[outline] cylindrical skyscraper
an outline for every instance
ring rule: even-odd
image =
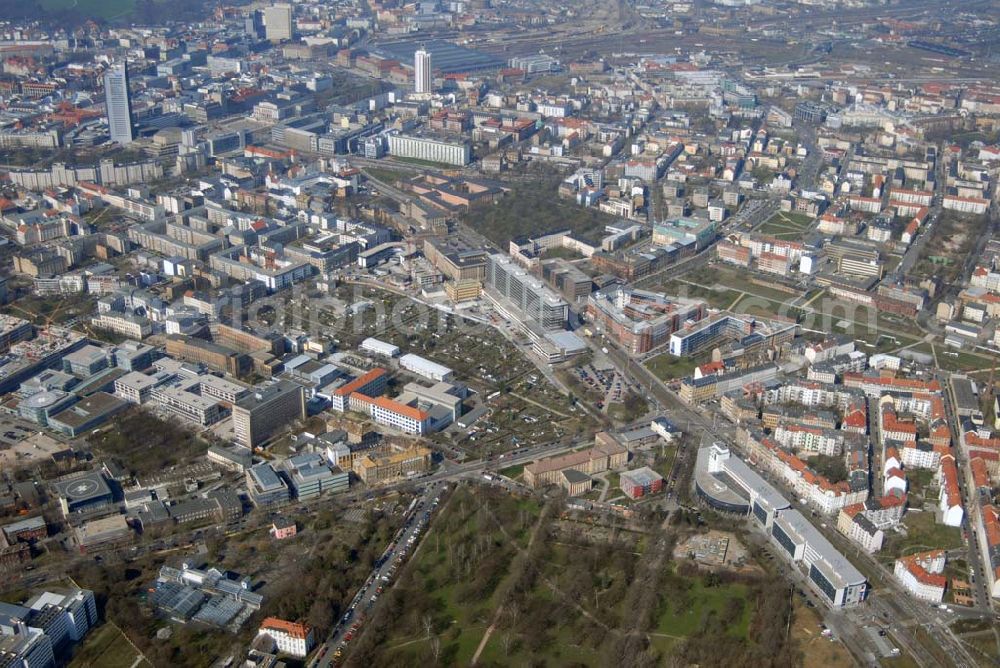
[[[414,53],[414,71],[415,93],[432,93],[432,68],[431,55],[423,46]]]

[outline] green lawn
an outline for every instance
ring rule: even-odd
[[[991,362],[987,357],[963,351],[957,351],[954,349],[941,345],[937,347],[937,358],[939,367],[944,370],[951,371],[968,371],[980,369],[987,369],[991,366]]]
[[[499,474],[507,477],[513,479],[519,477],[522,473],[524,469],[524,465],[520,464],[500,469],[498,472]]]
[[[692,375],[695,369],[699,364],[698,358],[684,357],[676,357],[668,353],[664,353],[652,358],[645,363],[646,368],[662,380],[666,381],[686,377]]]
[[[135,0],[40,0],[41,7],[51,12],[73,9],[86,16],[108,19],[114,18],[131,13],[135,6]]]
[[[405,157],[393,156],[390,160],[397,162],[418,166],[444,170],[459,169],[459,167],[452,164]]]
[[[398,179],[405,178],[410,174],[404,171],[380,167],[366,167],[364,171],[373,178],[394,187]]]
[[[89,634],[74,654],[73,658],[69,665],[73,668],[90,668],[119,667],[130,668],[139,656],[132,645],[116,627],[106,623]],[[135,667],[139,668],[152,668],[151,664],[143,658]]]
[[[764,222],[758,230],[761,234],[773,236],[785,239],[791,239],[800,237],[809,227],[813,219],[805,214],[795,213],[776,212],[771,218]]]
[[[659,450],[653,467],[654,470],[668,480],[677,452],[677,446],[671,445]]]
[[[912,499],[918,497],[926,501],[934,501],[927,496],[933,483],[934,471],[930,469],[912,469],[907,472],[908,490],[908,496]],[[911,499],[911,507],[915,504]]]
[[[718,585],[713,587],[706,587],[700,580],[691,580],[692,584],[685,597],[671,601],[664,605],[657,622],[656,631],[669,635],[686,637],[693,634],[703,627],[708,616],[721,614],[725,606],[731,601],[743,601],[743,608],[738,623],[729,627],[730,635],[742,638],[747,638],[751,614],[751,606],[746,603],[747,587],[741,584]]]
[[[959,548],[963,545],[960,529],[936,523],[934,513],[930,512],[910,512],[904,518],[903,522],[907,529],[907,536],[903,537],[899,534],[893,533],[889,535],[888,548],[885,553],[899,556],[934,549],[943,549],[947,550]]]

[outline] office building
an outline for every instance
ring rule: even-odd
[[[206,454],[208,460],[223,467],[243,474],[252,464],[252,454],[250,449],[242,446],[235,446],[227,447],[220,445],[211,445]]]
[[[76,395],[58,390],[50,390],[36,393],[22,400],[18,406],[18,413],[20,417],[41,426],[48,426],[50,418],[64,410],[76,402],[78,398]]]
[[[133,340],[124,342],[115,349],[113,357],[116,366],[129,372],[142,371],[149,368],[158,357],[158,350],[153,347]]]
[[[2,527],[3,537],[7,545],[12,545],[18,542],[32,543],[47,536],[47,528],[46,523],[43,517],[38,516],[26,519],[9,524]]]
[[[53,647],[50,639],[40,628],[27,626],[24,622],[16,621],[6,628],[12,629],[0,635],[0,654],[5,666],[14,666],[28,668],[46,668],[56,665]]]
[[[767,321],[747,316],[739,316],[722,312],[692,323],[688,323],[680,330],[671,334],[669,344],[669,352],[675,356],[690,356],[712,348],[727,340],[749,352],[763,348],[778,346],[793,339],[797,329],[797,324],[778,321]]]
[[[392,134],[388,136],[389,152],[392,156],[417,159],[426,161],[458,166],[468,165],[472,159],[471,147],[469,143],[461,139],[455,140],[426,136]]]
[[[422,47],[414,52],[414,88],[416,93],[421,94],[428,94],[432,92],[432,65],[431,54]]]
[[[168,334],[166,342],[166,351],[168,356],[192,362],[204,364],[213,369],[227,373],[232,376],[238,377],[243,376],[250,372],[252,368],[252,361],[248,355],[218,344],[198,338],[177,334]]]
[[[126,62],[121,62],[110,66],[109,70],[104,75],[106,110],[111,141],[120,144],[130,144],[134,139],[133,119],[129,87],[129,80]]]
[[[129,526],[124,515],[111,515],[111,516],[87,522],[76,528],[75,533],[77,545],[82,553],[92,553],[120,548],[130,543],[134,537],[132,530]]]
[[[278,4],[266,8],[264,12],[265,30],[266,37],[269,41],[276,42],[290,40],[292,39],[294,31],[293,27],[292,6],[287,4]]]
[[[660,492],[663,487],[664,481],[663,477],[648,467],[641,468],[621,473],[620,478],[620,488],[628,497],[634,500],[653,494]]]
[[[421,409],[384,396],[372,397],[356,392],[350,396],[350,406],[351,410],[368,414],[376,423],[394,428],[404,432],[416,435],[423,435],[430,431],[432,423],[430,413]]]
[[[52,430],[72,438],[80,436],[100,426],[129,407],[127,402],[105,392],[95,392],[89,396],[85,396],[71,406],[48,418],[48,427]]]
[[[362,481],[369,485],[427,471],[431,464],[432,452],[427,448],[420,446],[414,446],[406,450],[383,456],[373,455],[366,455],[357,461],[355,465],[355,471]]]
[[[233,405],[232,414],[235,443],[254,449],[268,440],[280,429],[290,422],[306,418],[305,396],[302,386],[287,380],[281,380],[269,386],[258,388],[254,393],[244,397]]]
[[[779,512],[771,528],[771,536],[793,562],[801,562],[805,568],[810,584],[821,593],[831,607],[845,607],[857,605],[864,601],[867,590],[867,580],[799,511],[790,509]]]
[[[68,590],[46,591],[36,595],[27,601],[26,606],[36,612],[57,611],[62,619],[59,623],[65,625],[65,638],[75,643],[83,639],[90,629],[97,625],[99,621],[93,591],[81,589],[70,589]],[[53,644],[58,647],[62,643],[53,640]]]
[[[538,279],[528,273],[508,256],[500,254],[489,255],[486,271],[487,296],[491,298],[497,306],[506,310],[514,306],[513,316],[523,316],[523,321],[534,324],[546,331],[561,330],[565,328],[568,317],[569,307],[568,303]],[[522,321],[522,317],[514,317],[514,321]]]
[[[633,355],[640,355],[667,343],[673,333],[681,329],[685,323],[699,321],[706,315],[706,302],[635,289],[619,285],[614,285],[590,295],[587,305],[587,318],[595,324],[595,328],[613,339]]]
[[[727,447],[718,443],[698,450],[695,472],[695,489],[698,496],[710,506],[722,512],[744,515],[752,514],[764,529],[771,525],[778,511],[789,508],[787,500],[771,485],[741,459],[733,455]]]
[[[716,224],[712,221],[699,220],[687,218],[680,218],[668,221],[654,225],[652,239],[653,245],[659,247],[666,247],[672,245],[693,242],[697,251],[705,248],[716,238]]]
[[[286,504],[289,500],[289,488],[269,463],[263,462],[246,470],[245,476],[248,493],[255,506],[260,507],[271,507]]]
[[[400,352],[399,347],[389,343],[370,337],[362,341],[359,347],[360,350],[376,355],[391,358],[398,356]]]
[[[349,484],[349,474],[338,467],[331,468],[325,456],[320,453],[304,453],[289,458],[283,464],[283,468],[295,498],[302,500],[316,497],[324,493],[334,493],[348,490]]]

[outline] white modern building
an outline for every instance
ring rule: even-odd
[[[859,604],[864,600],[867,590],[867,579],[797,510],[786,510],[779,513],[771,529],[771,536],[793,561],[802,563],[805,567],[809,581],[825,598],[832,607],[845,607]]]
[[[464,166],[470,163],[472,159],[471,145],[463,140],[451,141],[432,137],[398,134],[390,134],[388,138],[389,154],[396,157],[408,158],[459,166]]]
[[[267,39],[274,42],[292,39],[294,31],[292,6],[288,4],[278,4],[265,8],[264,13],[265,30]]]
[[[450,381],[454,374],[453,370],[449,368],[417,355],[411,354],[407,354],[400,357],[399,362],[401,368],[423,377],[436,381]]]
[[[361,350],[372,354],[392,358],[397,356],[401,353],[399,347],[387,342],[370,337],[362,341],[360,345]]]
[[[431,54],[422,47],[414,53],[414,85],[415,93],[422,94],[431,94],[433,86]]]
[[[132,112],[129,88],[129,80],[126,62],[121,62],[111,66],[104,76],[105,97],[108,123],[111,141],[121,144],[130,144],[134,139],[134,133]]]

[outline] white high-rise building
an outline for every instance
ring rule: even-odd
[[[288,4],[278,4],[265,8],[264,12],[265,30],[266,38],[273,42],[277,42],[292,39],[294,31],[292,6]]]
[[[132,142],[134,138],[127,66],[124,61],[111,66],[104,76],[107,115],[111,141],[121,144],[127,144]]]
[[[415,93],[432,93],[432,67],[431,54],[422,47],[414,53],[414,71]]]

